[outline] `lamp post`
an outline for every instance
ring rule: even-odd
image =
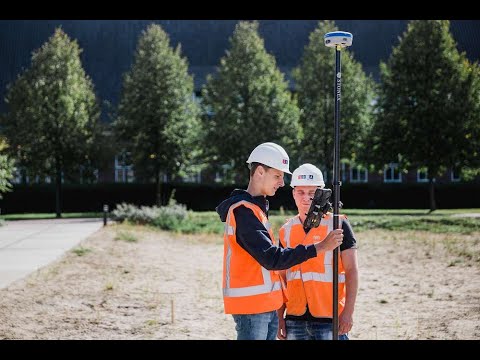
[[[109,210],[109,206],[106,204],[104,204],[103,207],[103,222],[105,227],[107,224],[107,215]]]

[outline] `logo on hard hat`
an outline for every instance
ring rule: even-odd
[[[298,175],[298,179],[306,179],[306,175]]]
[[[288,164],[288,160],[287,159],[283,159],[282,162],[284,164]]]
[[[314,176],[313,175],[309,175],[309,179],[312,180],[313,180]]]

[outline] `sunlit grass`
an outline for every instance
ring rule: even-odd
[[[341,213],[346,215],[356,232],[374,229],[380,229],[398,231],[412,230],[425,231],[431,231],[437,233],[456,233],[467,234],[480,231],[480,208],[471,209],[440,209],[431,213],[426,209],[342,209]],[[180,233],[193,234],[222,234],[224,230],[224,225],[215,211],[203,212],[197,212],[189,211],[187,219],[176,225],[173,231]],[[287,219],[295,215],[294,211],[275,210],[270,212],[269,218],[273,228],[276,232]],[[12,214],[0,216],[0,220],[41,219],[55,218],[55,213],[49,214]],[[66,213],[61,216],[67,218],[90,217],[102,217],[103,213]],[[461,216],[461,214],[478,214],[478,216]],[[121,240],[130,241],[123,238]]]
[[[480,231],[480,217],[471,217],[451,216],[466,213],[478,213],[480,216],[480,209],[466,209],[438,210],[430,214],[425,210],[410,209],[390,210],[377,210],[353,209],[344,211],[353,227],[355,232],[376,229],[380,229],[398,231],[413,230],[424,231],[431,231],[437,233],[460,233],[465,234]],[[188,219],[176,230],[180,232],[191,233],[214,233],[221,234],[224,230],[224,225],[216,212],[191,212]],[[294,216],[294,212],[284,212],[281,216],[278,211],[271,213],[269,219],[272,224],[274,231],[278,231],[288,218]]]
[[[453,217],[449,215],[434,215],[430,216],[426,215],[380,215],[370,216],[352,215],[347,217],[355,231],[360,231],[372,229],[381,229],[398,231],[407,230],[429,231],[437,233],[460,233],[465,234],[480,231],[480,218],[464,217]]]
[[[83,256],[92,251],[92,249],[80,246],[72,250],[72,252],[76,254],[78,256]]]
[[[138,242],[138,238],[134,233],[125,231],[119,231],[116,235],[114,239],[117,240],[128,242]]]

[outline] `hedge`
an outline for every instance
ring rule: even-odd
[[[62,212],[101,212],[105,203],[112,209],[121,202],[150,206],[155,204],[155,185],[134,183],[130,184],[118,183],[103,183],[88,185],[78,185],[64,184],[62,194]],[[395,209],[405,208],[412,209],[429,209],[429,203],[428,184],[348,184],[341,185],[341,200],[344,204],[344,208]],[[0,201],[1,214],[24,213],[50,213],[55,212],[55,187],[51,184],[35,184],[31,185],[13,185],[13,192],[5,193]],[[162,187],[164,204],[175,189],[174,197],[177,202],[186,205],[188,209],[196,211],[213,211],[217,205],[231,193],[235,186],[229,186],[181,183],[163,183]],[[438,209],[461,208],[480,208],[480,184],[475,183],[436,184],[436,200]],[[270,209],[277,210],[282,206],[286,209],[295,209],[290,186],[285,186],[277,191],[275,197],[269,197]]]

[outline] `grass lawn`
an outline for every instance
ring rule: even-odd
[[[350,222],[355,232],[375,229],[392,230],[410,230],[429,231],[437,233],[460,233],[465,234],[480,231],[480,209],[445,209],[437,210],[431,213],[424,209],[346,209],[340,212],[347,215]],[[187,220],[178,225],[175,231],[183,233],[211,233],[222,234],[225,226],[220,220],[216,212],[212,211],[204,212],[196,212],[190,211]],[[0,220],[48,219],[55,218],[55,213],[13,214],[0,216]],[[277,211],[270,211],[269,217],[275,232],[279,229],[286,219],[295,215],[293,211]],[[80,218],[103,217],[103,213],[63,213],[61,218]]]
[[[437,210],[429,215],[428,210],[406,209],[387,209],[383,210],[379,209],[375,210],[361,209],[351,209],[340,212],[346,214],[355,231],[362,231],[375,229],[392,230],[411,230],[430,231],[438,233],[470,233],[480,231],[480,209],[465,209]],[[224,228],[216,212],[191,212],[188,221],[183,223],[178,230],[182,232],[191,233],[222,233]],[[286,212],[272,211],[269,217],[275,232],[277,231],[287,219],[295,214],[292,212]],[[462,214],[478,214],[478,217],[466,216],[462,216]]]

